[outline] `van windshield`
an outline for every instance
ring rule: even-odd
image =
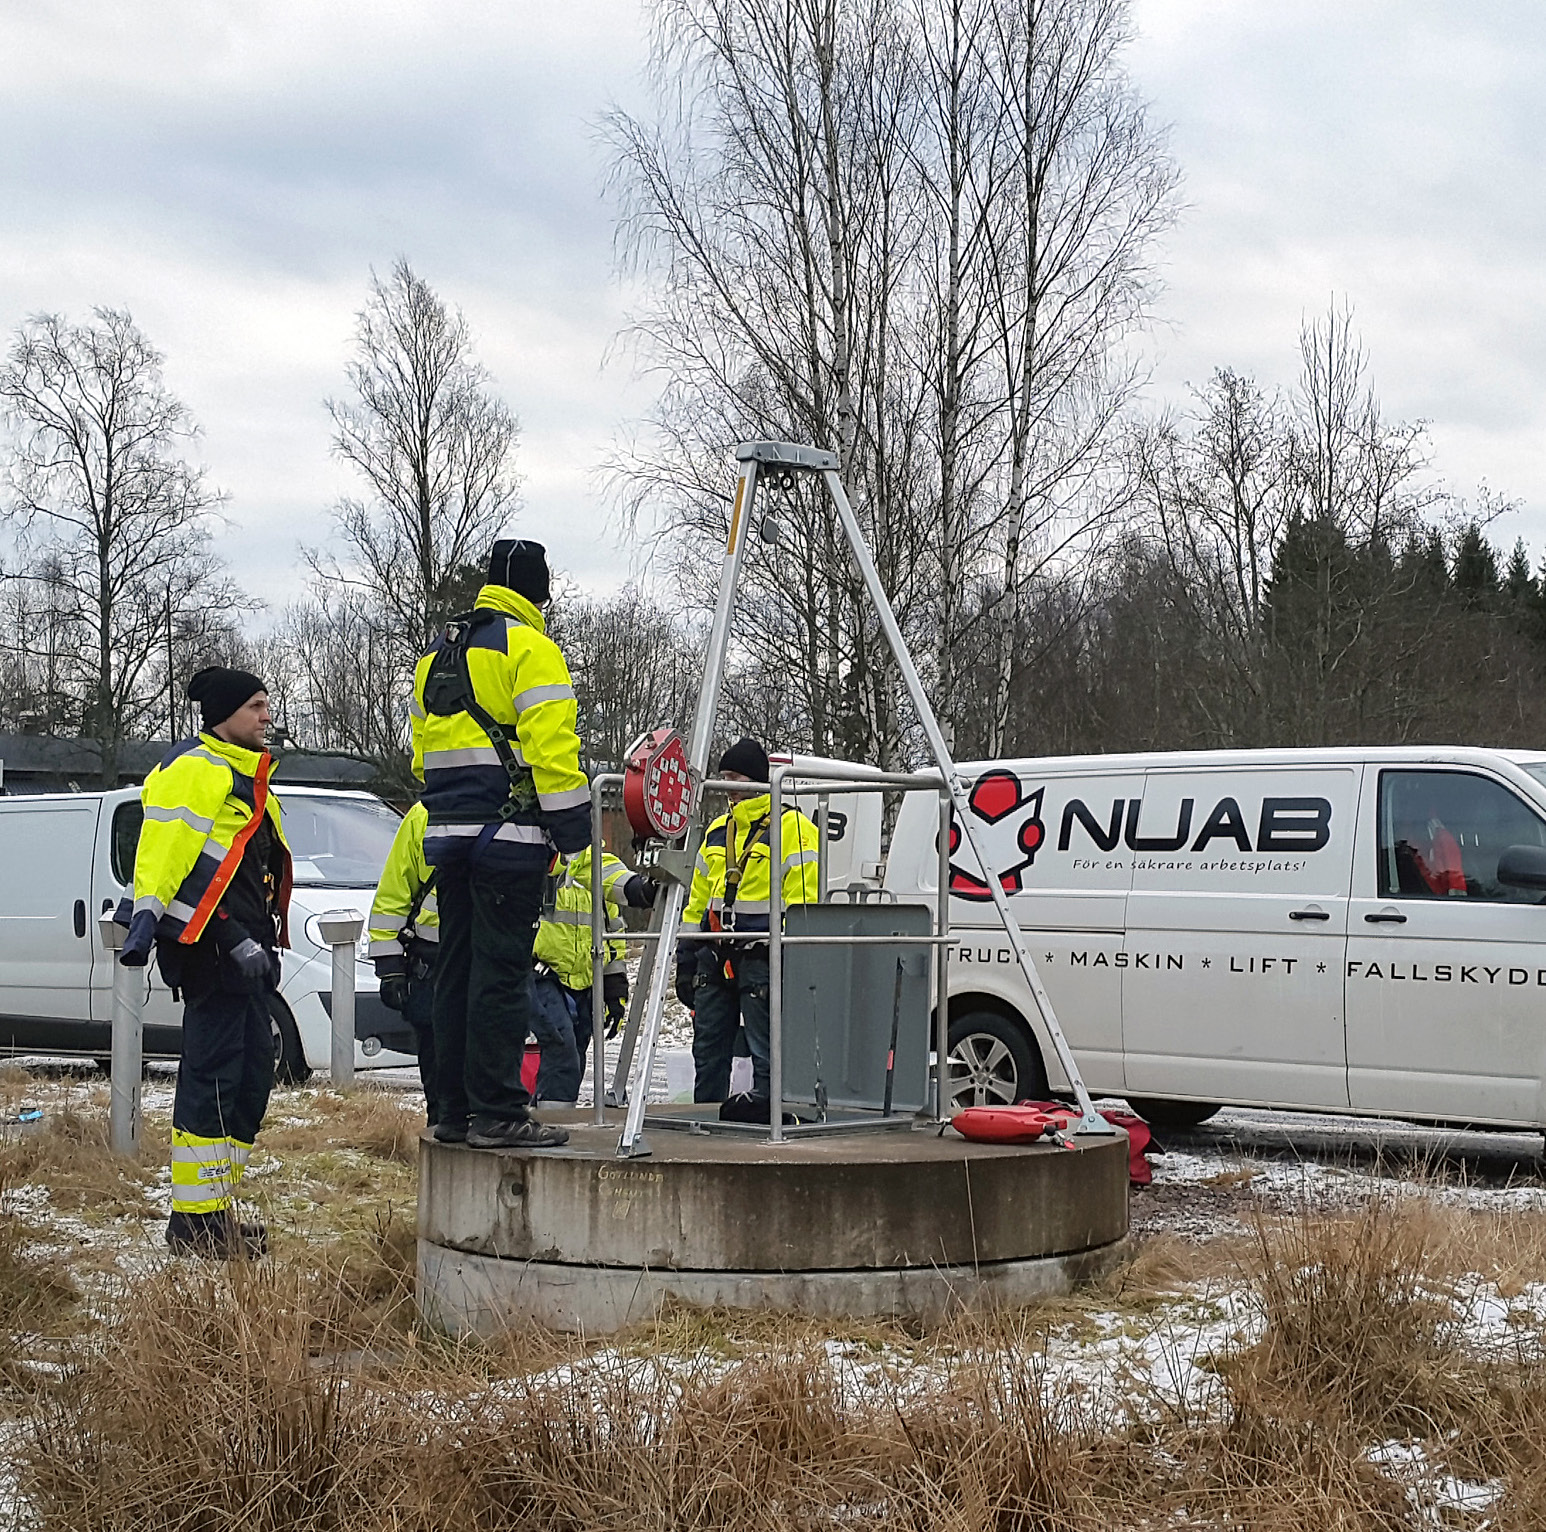
[[[1538,781],[1546,786],[1546,759],[1535,762],[1523,763],[1523,769]]]
[[[292,852],[295,884],[304,886],[373,887],[378,882],[401,817],[382,801],[293,795],[282,800],[282,816],[285,835]]]
[[[378,882],[401,818],[397,812],[379,800],[291,795],[283,798],[281,808],[285,837],[292,851],[294,883],[316,887],[374,887]],[[118,805],[112,825],[112,866],[116,880],[130,885],[143,817],[142,804],[136,798]]]

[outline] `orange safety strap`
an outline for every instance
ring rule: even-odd
[[[236,873],[249,840],[265,817],[268,797],[268,778],[271,762],[270,754],[263,752],[254,779],[254,810],[248,822],[239,830],[211,882],[178,939],[180,944],[192,944],[197,941],[214,910]]]

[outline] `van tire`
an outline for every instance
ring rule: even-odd
[[[276,1083],[284,1085],[301,1085],[309,1079],[311,1071],[306,1059],[294,1018],[287,1004],[277,992],[269,992],[268,1007],[274,1044]]]
[[[1030,1034],[1022,1023],[997,1011],[976,1010],[957,1017],[951,1022],[949,1034],[947,1116],[974,1105],[1001,1106],[1024,1100],[1044,1100],[1049,1089],[1046,1074]]]
[[[1220,1110],[1220,1104],[1153,1098],[1141,1098],[1127,1097],[1127,1101],[1132,1110],[1153,1128],[1185,1130],[1197,1127],[1211,1118]]]

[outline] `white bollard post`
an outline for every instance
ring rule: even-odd
[[[145,978],[143,969],[126,968],[118,957],[128,931],[114,922],[111,910],[99,916],[99,934],[113,965],[113,998],[111,1030],[110,1148],[115,1153],[136,1158],[139,1152],[141,1123],[141,1086],[143,1067],[143,1034],[142,1011]]]
[[[332,985],[330,1001],[331,1038],[331,1081],[337,1088],[349,1088],[354,1084],[355,1034],[355,979],[356,945],[364,926],[364,917],[355,909],[329,911],[318,917],[319,930],[332,953]]]

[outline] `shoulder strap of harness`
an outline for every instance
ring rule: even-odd
[[[504,727],[478,702],[471,680],[467,655],[468,644],[474,632],[489,621],[502,620],[501,613],[476,611],[448,621],[443,642],[426,675],[424,703],[427,712],[444,717],[465,711],[487,735],[509,780],[509,795],[497,814],[501,823],[510,820],[516,813],[532,811],[538,803],[533,773],[519,759]]]
[[[754,846],[766,836],[769,828],[770,815],[764,815],[750,827],[738,855],[731,856],[730,851],[733,845],[733,816],[727,816],[727,853],[724,904],[727,910],[733,908],[738,893],[740,881]]]
[[[416,921],[435,885],[438,868],[431,867],[428,876],[420,885],[413,896],[406,914],[400,937],[401,944],[405,946],[416,933]]]

